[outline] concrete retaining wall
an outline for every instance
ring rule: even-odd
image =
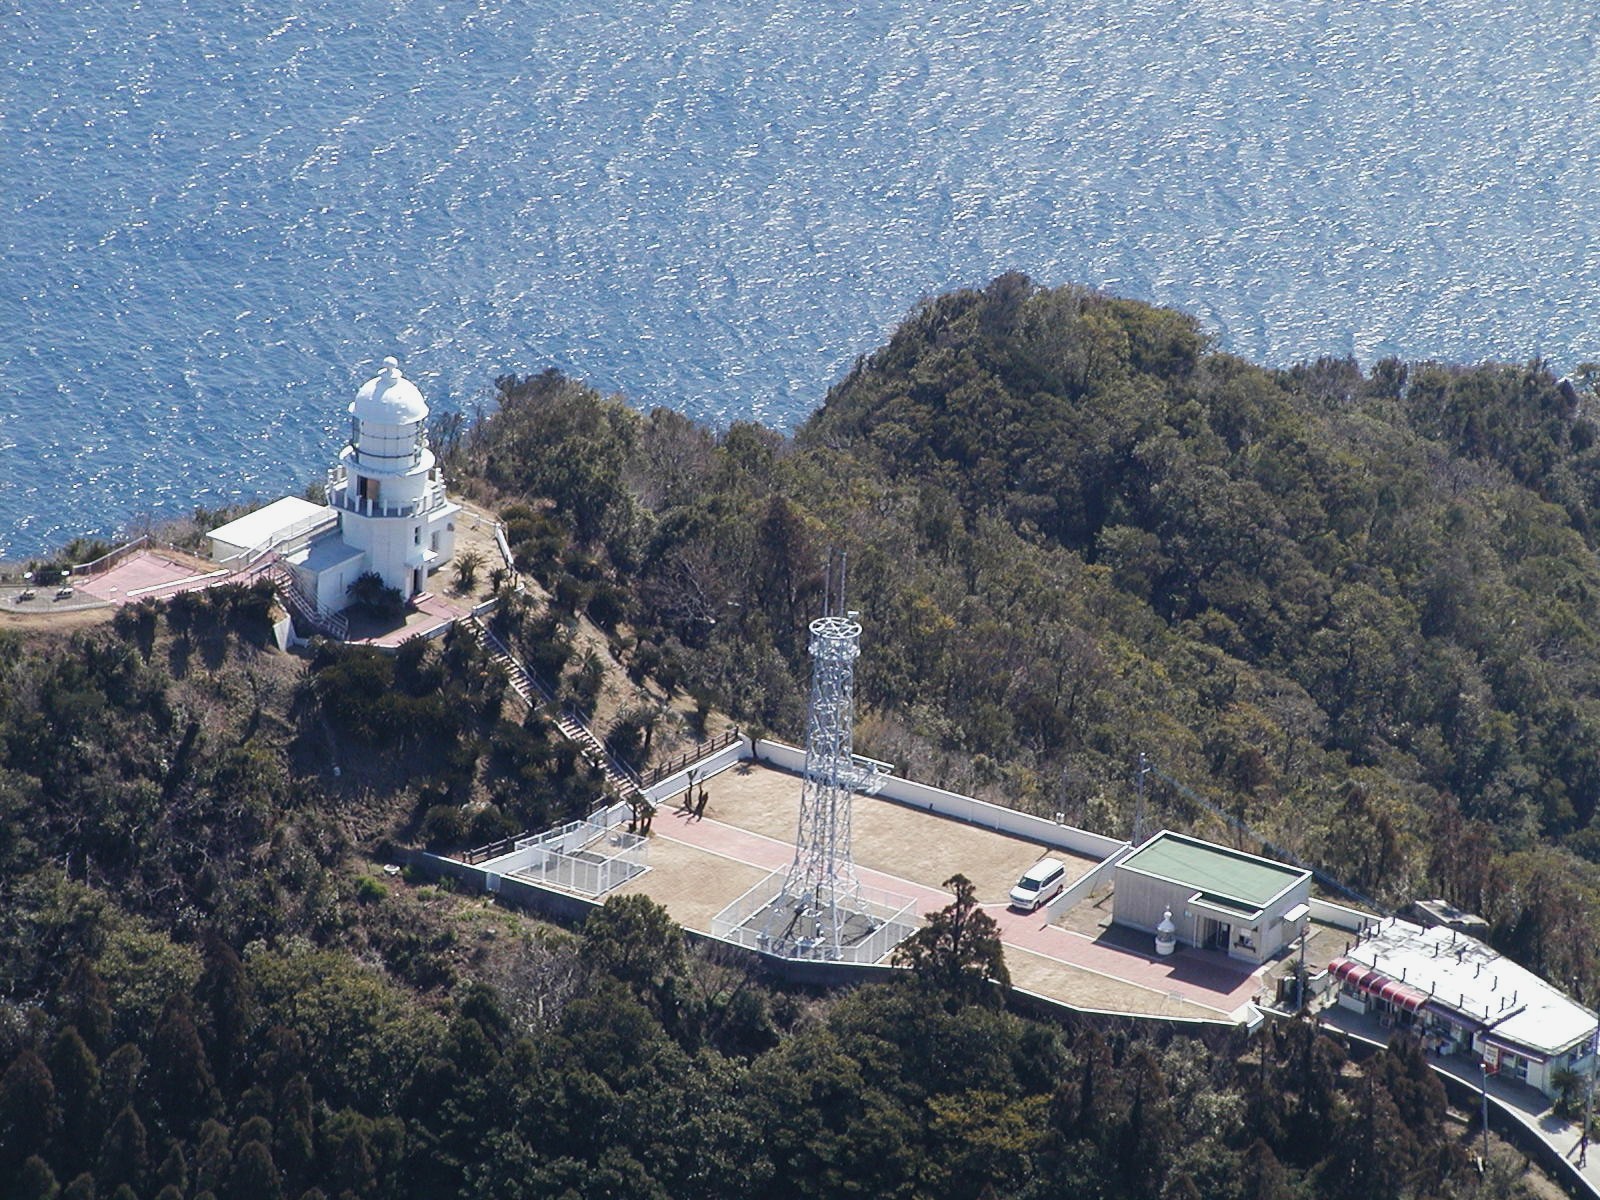
[[[1046,907],[1047,916],[1052,921],[1084,899],[1099,886],[1112,878],[1116,866],[1135,850],[1131,843],[1124,843],[1108,857],[1066,888],[1059,896]]]
[[[1312,919],[1316,921],[1351,931],[1357,931],[1375,919],[1372,915],[1324,900],[1313,897],[1308,902]]]
[[[580,925],[600,903],[419,850],[402,850],[398,855],[404,862],[432,878],[452,878],[471,892],[495,894],[502,903],[533,911],[569,924]],[[864,964],[774,959],[695,930],[684,930],[691,940],[719,948],[720,952],[736,957],[746,968],[757,969],[788,983],[814,987],[836,987],[887,981],[905,969],[884,964]],[[1210,1030],[1236,1030],[1240,1027],[1228,1021],[1173,1017],[1154,1017],[1074,1006],[1016,987],[1008,994],[1008,1007],[1026,1015],[1059,1021],[1081,1019],[1162,1024],[1185,1033],[1198,1033]]]
[[[909,806],[1098,859],[1105,859],[1126,843],[1118,840],[914,781],[891,776],[883,779],[876,796]],[[805,754],[801,749],[762,738],[754,743],[753,754],[756,759],[783,770],[799,773],[804,769]]]
[[[1097,1022],[1118,1025],[1135,1021],[1141,1031],[1159,1026],[1190,1035],[1219,1032],[1241,1033],[1245,1027],[1221,1017],[1214,1019],[1123,1013],[1115,1011],[1072,1006],[1056,1000],[1024,989],[1013,987],[1007,995],[1007,1007],[1023,1015],[1036,1019],[1057,1021],[1088,1018]]]
[[[687,788],[689,771],[694,771],[696,782],[703,782],[725,770],[753,757],[750,738],[742,737],[729,745],[694,764],[661,780],[645,789],[645,795],[653,803],[658,805]]]
[[[1492,1092],[1489,1096],[1489,1125],[1491,1130],[1534,1160],[1572,1196],[1600,1197],[1600,1191],[1557,1149],[1529,1126],[1539,1118],[1519,1114]],[[1482,1109],[1482,1090],[1450,1073],[1434,1067],[1435,1076],[1440,1079],[1452,1104],[1474,1114],[1474,1131],[1481,1131],[1478,1115]],[[1372,1040],[1336,1027],[1322,1026],[1320,1031],[1344,1041],[1353,1059],[1364,1060],[1385,1047]]]
[[[405,850],[400,855],[406,863],[433,878],[451,878],[472,893],[494,893],[503,902],[543,914],[558,920],[581,924],[594,909],[601,907],[598,902],[534,884],[420,850]]]

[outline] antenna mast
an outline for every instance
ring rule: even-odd
[[[812,670],[805,765],[794,861],[769,916],[766,932],[771,951],[784,955],[838,959],[844,946],[859,939],[872,923],[863,918],[860,883],[851,856],[852,792],[872,784],[853,756],[853,675],[861,631],[856,612],[845,610],[846,555],[831,551],[825,579],[824,615],[810,624]]]
[[[1138,765],[1136,782],[1137,786],[1132,833],[1132,844],[1137,847],[1143,844],[1145,836],[1146,804],[1146,777],[1151,769],[1146,753],[1141,750],[1138,756]]]

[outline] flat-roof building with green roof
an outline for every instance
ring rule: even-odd
[[[1165,913],[1170,910],[1178,941],[1191,946],[1221,950],[1236,959],[1258,963],[1273,957],[1297,936],[1309,911],[1310,871],[1165,830],[1134,851],[1115,868],[1113,919],[1118,923],[1154,934]]]

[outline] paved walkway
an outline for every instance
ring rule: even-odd
[[[207,588],[228,580],[230,571],[212,565],[199,565],[158,551],[139,550],[104,572],[75,579],[76,589],[81,594],[120,605],[146,598],[165,598],[181,592]]]
[[[15,588],[5,598],[7,607],[19,613],[45,615],[111,605],[124,605],[148,598],[165,599],[182,592],[201,590],[233,581],[235,573],[202,560],[157,550],[138,550],[109,569],[94,575],[73,577],[74,595],[58,599],[55,589],[39,586],[35,600],[18,601]],[[413,605],[402,624],[368,638],[351,637],[350,642],[390,648],[417,634],[435,634],[443,627],[471,614],[471,599],[455,602],[430,592]]]
[[[392,649],[413,636],[436,636],[443,627],[470,616],[472,605],[470,598],[460,603],[454,603],[434,593],[426,593],[411,604],[401,625],[367,637],[357,636],[352,627],[352,635],[347,639],[350,644],[360,644]]]
[[[1255,998],[1263,985],[1258,971],[1247,971],[1200,951],[1181,949],[1169,959],[1141,953],[1115,944],[1105,938],[1092,938],[1049,923],[1042,913],[1022,914],[1001,903],[981,906],[1000,926],[1003,943],[1107,977],[1192,1003],[1224,1017],[1243,1020],[1242,1008]],[[713,820],[694,820],[680,808],[660,810],[652,830],[656,835],[770,871],[787,868],[793,860],[794,845]],[[952,895],[942,889],[877,871],[857,867],[862,884],[912,900],[918,913],[935,911],[948,905]]]
[[[1581,1134],[1578,1125],[1555,1115],[1549,1099],[1535,1089],[1491,1075],[1487,1082],[1490,1101],[1500,1110],[1549,1147],[1570,1167],[1569,1179],[1585,1185],[1592,1196],[1600,1197],[1600,1144],[1594,1144],[1583,1167],[1577,1165]],[[1319,1020],[1323,1025],[1372,1045],[1387,1046],[1390,1035],[1375,1019],[1335,1005],[1319,1013]],[[1430,1057],[1429,1064],[1436,1071],[1462,1081],[1480,1095],[1484,1081],[1477,1062],[1462,1056]]]

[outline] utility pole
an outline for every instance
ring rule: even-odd
[[[1600,1024],[1591,1036],[1589,1051],[1590,1055],[1583,1123],[1580,1138],[1580,1150],[1577,1165],[1581,1167],[1586,1165],[1586,1161],[1593,1107],[1596,1077],[1596,1058],[1600,1053]]]
[[[1482,1155],[1484,1164],[1486,1167],[1489,1159],[1489,1116],[1487,1087],[1488,1069],[1488,1064],[1486,1060],[1480,1060],[1482,1109],[1482,1128],[1483,1148]]]
[[[1305,964],[1306,950],[1309,932],[1310,919],[1309,915],[1302,919],[1300,934],[1299,963],[1296,979],[1296,1014],[1304,1013],[1305,1005],[1304,993],[1306,978],[1306,968]]]
[[[1146,777],[1151,769],[1146,753],[1141,750],[1138,756],[1138,769],[1136,779],[1136,802],[1132,833],[1132,842],[1135,847],[1142,845],[1144,838],[1146,788]]]

